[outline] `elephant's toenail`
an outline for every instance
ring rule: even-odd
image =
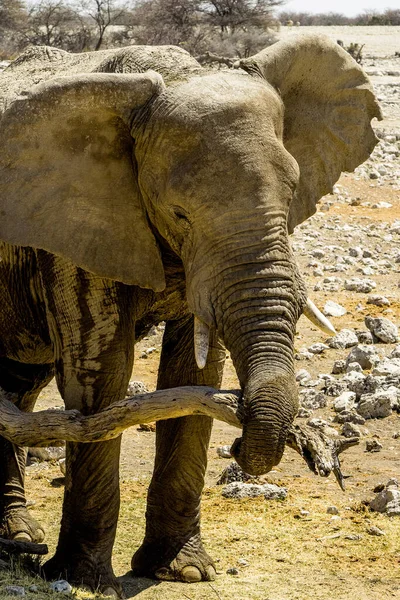
[[[206,568],[207,580],[210,581],[214,581],[216,577],[216,573],[215,568],[211,565],[210,565]]]
[[[201,581],[202,580],[202,576],[200,571],[197,567],[191,566],[185,566],[181,571],[181,576],[183,581],[188,583],[192,583]]]

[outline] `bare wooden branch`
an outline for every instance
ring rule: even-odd
[[[29,554],[44,555],[48,554],[48,546],[45,544],[39,544],[30,542],[26,542],[9,540],[0,537],[0,551],[4,551],[9,554]]]
[[[31,413],[22,412],[13,404],[4,398],[0,402],[0,435],[19,446],[42,446],[57,445],[64,440],[85,443],[104,441],[118,437],[125,429],[138,424],[192,415],[205,415],[225,422],[241,429],[240,417],[241,395],[239,391],[222,392],[209,387],[192,387],[188,386],[157,391],[126,398],[95,414],[86,416],[75,410],[49,410]],[[328,476],[332,471],[343,489],[343,482],[338,455],[345,449],[358,442],[357,438],[338,442],[330,439],[320,431],[310,427],[297,425],[290,428],[286,444],[298,452],[304,459],[312,471],[322,476]]]

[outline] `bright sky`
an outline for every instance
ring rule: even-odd
[[[333,12],[345,15],[351,17],[363,13],[364,9],[371,10],[375,10],[381,13],[387,8],[394,9],[400,9],[400,0],[313,0],[288,0],[280,9],[286,11],[316,13],[324,13]]]

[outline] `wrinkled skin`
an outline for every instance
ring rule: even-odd
[[[30,411],[40,391],[54,375],[66,406],[90,414],[123,397],[132,371],[134,343],[153,325],[166,320],[158,383],[160,389],[183,385],[220,385],[226,348],[230,351],[243,391],[243,435],[232,447],[237,461],[250,474],[266,473],[281,459],[287,431],[297,411],[293,361],[293,333],[307,296],[290,248],[288,232],[314,212],[317,199],[330,190],[342,170],[350,170],[367,158],[375,143],[369,120],[380,114],[364,74],[346,53],[326,39],[309,36],[298,42],[277,45],[243,62],[241,71],[208,72],[181,49],[142,47],[73,56],[54,49],[32,49],[10,66],[0,81],[2,97],[0,184],[0,308],[0,385],[2,395]],[[145,539],[132,558],[132,574],[192,582],[214,579],[215,567],[202,545],[199,514],[212,419],[196,416],[157,423],[155,469],[148,496]],[[60,536],[55,556],[43,566],[47,578],[65,576],[72,582],[117,595],[121,592],[110,565],[119,507],[118,470],[120,439],[97,444],[67,444],[66,481]],[[41,542],[44,532],[26,511],[24,489],[24,451],[2,440],[1,509],[3,536]],[[209,351],[204,370],[196,365],[193,339],[194,315],[209,332]]]

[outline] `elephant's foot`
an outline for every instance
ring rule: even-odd
[[[165,540],[155,541],[144,541],[142,545],[133,556],[131,564],[133,576],[146,576],[168,581],[180,581],[188,583],[192,583],[202,581],[214,581],[216,574],[215,567],[212,559],[206,552],[201,541],[200,535],[196,535],[183,545],[177,543]]]
[[[124,598],[121,586],[113,573],[111,565],[107,565],[98,560],[94,557],[89,557],[85,554],[69,553],[64,555],[60,552],[56,552],[56,554],[42,566],[42,574],[47,581],[63,578],[77,587],[85,589],[91,592],[99,592],[106,596],[111,596],[115,598]]]
[[[30,514],[26,507],[22,506],[21,507],[5,510],[4,515],[0,529],[0,535],[1,535],[8,539],[18,541],[40,543],[44,541],[45,533],[41,526]]]

